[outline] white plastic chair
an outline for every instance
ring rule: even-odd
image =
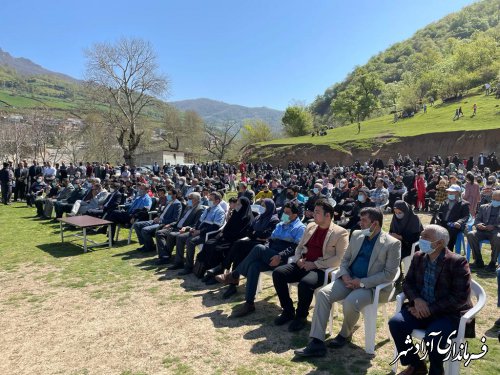
[[[225,224],[218,229],[214,231],[208,232],[206,233],[205,237],[205,241],[206,243],[209,239],[211,235],[217,234],[223,230],[225,226]],[[197,244],[198,249],[198,253],[199,251],[200,253],[203,248],[203,243],[198,245]]]
[[[386,328],[388,336],[390,336],[388,326],[387,302],[391,300],[395,290],[393,289],[387,299],[387,301],[380,301],[380,294],[381,290],[393,284],[400,277],[400,270],[399,267],[396,274],[391,282],[379,284],[375,289],[374,296],[372,304],[368,305],[362,309],[361,313],[362,313],[364,319],[365,337],[365,352],[368,354],[374,354],[375,348],[376,325],[377,319],[378,307],[379,303],[382,303],[382,307],[384,320],[384,324]],[[333,303],[330,315],[329,333],[333,335],[333,319],[336,314],[336,303]],[[336,275],[332,275],[333,280]],[[338,301],[336,302],[340,303],[343,301]]]
[[[471,279],[471,297],[474,296],[478,299],[475,305],[461,317],[457,334],[453,341],[456,345],[457,349],[464,340],[466,324],[477,315],[480,310],[486,305],[486,293],[479,283]],[[460,361],[446,361],[445,366],[445,375],[458,375],[460,371]],[[400,293],[396,298],[397,305],[396,309],[396,313],[400,311],[406,298],[405,293]],[[414,339],[423,340],[425,336],[425,330],[416,329],[412,331],[412,336]],[[396,374],[399,360],[393,366],[392,370]],[[394,350],[394,358],[396,358],[398,354],[396,347]]]
[[[337,268],[329,268],[325,270],[324,280],[323,285],[315,290],[314,294],[322,287],[328,284],[329,280],[333,278],[334,273],[336,272]],[[263,287],[262,286],[262,274],[265,274],[271,277],[272,277],[272,274],[273,270],[269,270],[269,271],[260,272],[257,287],[256,295],[257,295],[262,292]],[[294,256],[288,258],[288,264],[292,263],[296,260]],[[290,292],[293,285],[298,285],[298,281],[297,283],[288,283],[289,289]]]
[[[403,258],[402,260],[403,268],[403,272],[405,276],[407,275],[412,259],[415,253],[416,247],[419,243],[418,241],[414,243],[413,242],[410,255]]]

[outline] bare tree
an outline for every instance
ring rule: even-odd
[[[12,157],[15,164],[16,164],[26,155],[30,152],[28,125],[19,118],[12,118],[7,120],[0,120],[0,148],[5,155],[1,156],[11,158]]]
[[[164,140],[170,150],[176,151],[180,150],[185,151],[188,149],[195,151],[201,143],[204,123],[202,118],[194,111],[189,111],[182,112],[172,107],[168,107],[165,112],[163,129],[161,129],[160,137]]]
[[[226,155],[235,139],[241,130],[241,126],[234,122],[226,122],[223,124],[218,126],[213,124],[205,124],[205,133],[204,148],[218,160],[222,161]]]
[[[104,103],[111,104],[112,110],[117,112],[120,117],[117,123],[117,140],[122,149],[125,162],[129,164],[134,164],[134,154],[141,141],[144,132],[138,129],[139,118],[143,110],[147,107],[153,105],[155,101],[154,96],[161,96],[167,91],[168,83],[166,78],[157,72],[158,68],[156,55],[151,44],[141,39],[130,39],[122,38],[116,44],[104,43],[97,43],[90,49],[85,51],[87,60],[86,75],[87,86],[96,93],[98,98],[105,99]]]

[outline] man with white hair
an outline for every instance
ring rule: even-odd
[[[444,349],[447,339],[453,331],[457,330],[461,316],[473,306],[469,300],[471,289],[471,277],[468,263],[466,259],[454,253],[447,248],[449,240],[449,234],[445,227],[437,225],[427,225],[421,235],[419,242],[420,251],[416,252],[413,258],[403,286],[403,290],[409,302],[396,314],[389,320],[389,327],[401,360],[401,364],[409,366],[399,374],[405,375],[428,374],[425,362],[420,359],[411,341],[407,339],[414,329],[425,329],[426,333],[424,340],[427,344],[430,363],[429,375],[444,374],[443,360],[447,351],[441,354],[438,349]],[[442,340],[445,344],[439,344]]]
[[[463,232],[466,224],[469,219],[470,212],[469,207],[469,202],[465,201],[461,199],[462,191],[461,187],[457,184],[453,184],[446,190],[447,194],[447,200],[440,206],[437,218],[437,223],[448,230],[449,238],[448,248],[453,251],[457,237],[459,232]]]

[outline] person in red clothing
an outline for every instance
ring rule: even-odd
[[[275,325],[282,325],[290,321],[289,331],[300,331],[306,324],[308,312],[314,293],[315,289],[323,285],[326,269],[338,267],[348,244],[348,231],[332,222],[334,211],[333,205],[327,199],[320,199],[315,203],[314,212],[314,222],[308,225],[295,251],[294,261],[276,268],[273,272],[273,283],[278,295],[283,312],[275,320]],[[298,282],[298,305],[296,311],[289,294],[288,283]]]
[[[419,172],[417,177],[415,180],[414,186],[416,190],[416,203],[415,208],[418,210],[423,210],[425,206],[426,182],[425,184],[424,173],[423,171]]]

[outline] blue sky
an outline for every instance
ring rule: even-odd
[[[357,65],[362,65],[373,55],[394,43],[410,37],[415,31],[475,1],[469,0],[302,0],[246,0],[175,0],[153,0],[132,1],[128,0],[42,1],[4,0],[1,8],[0,47],[16,57],[26,57],[47,68],[79,78],[83,77],[85,62],[83,50],[96,42],[114,41],[123,36],[143,38],[151,42],[157,52],[161,71],[169,77],[171,85],[168,101],[205,97],[240,105],[281,109],[295,101],[311,102],[329,86],[341,80]]]

